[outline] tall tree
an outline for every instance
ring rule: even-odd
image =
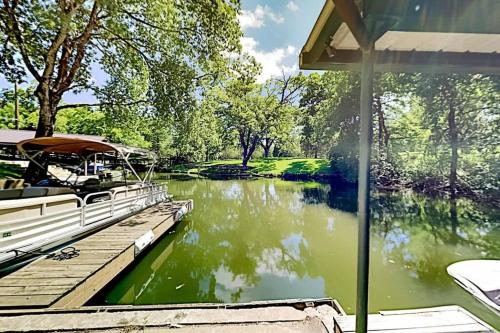
[[[223,122],[226,131],[236,133],[237,138],[242,150],[242,164],[245,168],[248,162],[258,146],[262,137],[262,124],[264,120],[263,112],[265,105],[264,97],[260,93],[261,86],[256,84],[256,78],[261,69],[253,58],[243,55],[241,58],[235,61],[232,77],[224,85],[216,87],[216,92],[220,105],[218,113]]]
[[[95,89],[101,100],[99,104],[108,108],[143,105],[143,112],[165,114],[181,108],[168,106],[169,101],[179,101],[184,102],[193,89],[186,89],[186,85],[192,86],[224,61],[223,51],[233,51],[239,49],[239,37],[241,33],[237,21],[239,2],[235,0],[218,1],[204,0],[179,1],[141,0],[87,0],[31,1],[3,0],[0,9],[0,36],[4,41],[0,47],[0,67],[10,81],[30,75],[36,82],[35,94],[40,108],[36,137],[53,135],[58,110],[82,105],[61,105],[63,95],[69,91],[77,92],[82,90]],[[98,90],[92,79],[92,66],[97,63],[110,77],[111,89]],[[31,163],[26,174],[35,181],[43,174]]]
[[[279,140],[285,141],[290,134],[294,126],[294,122],[296,114],[296,106],[297,99],[300,94],[301,90],[305,83],[305,77],[300,73],[297,75],[287,75],[283,72],[281,78],[274,78],[267,81],[263,88],[263,93],[266,97],[265,101],[264,118],[265,123],[261,143],[264,153],[264,157],[268,158],[272,146]]]
[[[317,73],[311,73],[306,80],[300,98],[299,106],[301,107],[301,115],[299,118],[299,125],[302,129],[302,135],[301,142],[302,148],[306,157],[319,157],[321,153],[323,141],[322,135],[323,133],[321,123],[321,114],[320,109],[323,102],[327,97],[327,91],[325,81],[323,80],[323,76]]]
[[[125,68],[130,74],[130,69],[142,63],[151,77],[162,77],[170,75],[165,71],[165,65],[177,63],[191,69],[195,77],[201,75],[209,62],[218,61],[222,51],[234,50],[238,47],[239,27],[236,20],[239,4],[236,0],[218,1],[214,2],[209,0],[185,1],[134,0],[130,1],[114,0],[91,0],[29,1],[3,0],[0,9],[0,35],[4,41],[0,48],[2,70],[10,80],[26,76],[25,68],[37,83],[35,93],[39,103],[40,113],[36,136],[49,136],[53,134],[55,121],[63,96],[66,92],[92,88],[91,64],[101,62],[104,69],[110,72]],[[179,81],[170,80],[171,84]]]
[[[472,144],[480,145],[481,140],[494,144],[491,139],[482,134],[490,132],[484,125],[498,118],[498,109],[500,105],[500,97],[497,84],[492,78],[480,75],[465,75],[453,74],[446,75],[421,76],[417,77],[417,91],[425,103],[425,121],[432,130],[434,144],[439,145],[447,143],[449,148],[448,181],[448,189],[452,200],[456,199],[460,188],[459,179],[459,159],[461,150],[468,150]]]

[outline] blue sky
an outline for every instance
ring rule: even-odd
[[[240,24],[244,33],[242,40],[243,50],[254,56],[263,67],[263,71],[259,79],[261,81],[280,74],[283,69],[287,73],[293,73],[298,71],[298,55],[322,7],[324,0],[243,0],[242,5],[243,9],[239,17]]]
[[[244,35],[241,41],[244,51],[254,56],[264,69],[258,80],[262,82],[271,77],[281,75],[282,71],[289,74],[298,72],[298,55],[324,3],[324,0],[242,0],[242,10],[239,19]],[[68,103],[82,103],[95,102],[95,99],[90,92],[84,92],[77,95],[67,93],[64,97],[64,101]],[[106,75],[100,70],[98,66],[94,66],[92,75],[98,86],[106,81]],[[0,88],[6,88],[10,86],[0,73]]]

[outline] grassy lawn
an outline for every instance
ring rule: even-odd
[[[331,172],[329,161],[324,159],[300,158],[271,158],[267,159],[257,159],[251,160],[247,165],[252,168],[251,172],[263,175],[271,175],[278,176],[284,174],[305,174],[309,175],[324,174],[330,174]],[[173,167],[173,172],[182,172],[195,173],[204,171],[218,165],[241,165],[241,160],[218,160],[216,161],[186,165],[178,165]]]

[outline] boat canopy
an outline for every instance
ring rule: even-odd
[[[155,154],[147,150],[123,145],[77,138],[53,137],[40,137],[38,138],[31,139],[20,141],[17,145],[18,150],[23,153],[27,151],[38,151],[50,153],[71,154],[76,154],[86,158],[97,153],[108,153],[117,152],[124,157],[132,155],[138,155],[144,158],[154,158]]]
[[[143,183],[151,177],[156,159],[156,155],[152,152],[144,149],[122,145],[77,138],[59,137],[40,137],[21,141],[16,145],[18,150],[30,160],[40,167],[43,168],[38,162],[35,157],[42,153],[71,154],[75,154],[84,159],[86,163],[90,156],[100,153],[117,153],[119,157],[124,160],[138,180]],[[148,160],[151,162],[145,176],[141,178],[134,169],[130,163],[130,158]],[[31,156],[28,151],[32,154]]]

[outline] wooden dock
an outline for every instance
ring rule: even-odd
[[[163,203],[147,209],[135,215],[84,238],[71,245],[79,252],[78,256],[69,259],[59,260],[52,258],[41,258],[14,272],[0,279],[0,309],[27,308],[70,308],[79,307],[83,305],[136,259],[142,246],[136,246],[136,240],[147,248],[154,243],[180,220],[179,212],[192,210],[193,205],[192,201],[178,201],[180,202]]]
[[[335,305],[331,299],[315,299],[303,300],[284,300],[246,303],[242,304],[191,304],[140,306],[107,306],[85,307],[74,309],[45,309],[11,312],[5,316],[0,309],[0,332],[143,332],[210,333],[208,332],[229,333],[235,332],[248,333],[331,333],[333,326],[333,316],[336,312]]]
[[[206,304],[208,303],[132,306],[88,306],[72,309],[34,309],[0,310],[0,332],[142,332],[211,333],[215,332],[226,333],[238,332],[247,333],[341,333],[354,332],[354,322],[355,316],[345,315],[336,301],[328,298],[321,299],[301,299],[225,304]],[[457,306],[442,307],[411,310],[380,312],[369,317],[369,332],[386,333],[448,333],[497,332],[463,309]]]
[[[385,333],[456,333],[489,332],[493,333],[497,331],[464,309],[458,306],[443,306],[439,307],[407,310],[389,311],[383,311],[377,314],[370,314],[368,317],[368,332]],[[335,318],[335,333],[355,333],[355,315],[337,315]]]

